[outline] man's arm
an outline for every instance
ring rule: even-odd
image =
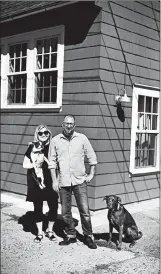
[[[56,152],[54,139],[53,138],[50,142],[49,148],[48,157],[49,162],[48,167],[50,170],[51,175],[52,179],[52,185],[53,189],[57,192],[59,192],[59,183],[57,178],[56,175],[57,159]]]
[[[90,167],[90,171],[89,176],[88,174],[85,181],[88,183],[93,179],[95,172],[95,165],[91,165]]]
[[[50,171],[52,179],[52,186],[55,192],[56,191],[58,194],[59,190],[59,184],[58,180],[56,176],[56,170],[54,169],[50,169]]]
[[[92,146],[87,137],[85,135],[84,146],[85,154],[87,157],[88,161],[90,165],[90,172],[88,176],[87,174],[86,181],[88,183],[93,179],[95,172],[95,167],[97,163],[97,158]]]

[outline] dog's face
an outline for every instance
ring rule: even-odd
[[[121,198],[117,196],[113,195],[108,195],[110,196],[105,196],[104,200],[106,200],[107,208],[110,209],[119,209],[121,202]]]
[[[44,148],[44,146],[42,142],[38,141],[36,142],[32,142],[33,146],[33,150],[32,148],[33,152],[39,152],[43,150]]]

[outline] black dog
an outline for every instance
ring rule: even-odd
[[[121,203],[121,198],[118,197],[114,195],[110,195],[105,197],[104,200],[106,200],[108,211],[109,229],[109,237],[108,244],[111,242],[112,238],[112,232],[114,227],[119,233],[119,240],[117,243],[117,250],[121,250],[122,242],[122,238],[126,238],[130,243],[129,247],[133,247],[135,245],[135,241],[141,238],[143,234],[141,233],[143,232],[138,231],[138,228],[132,216],[131,215],[124,207]]]

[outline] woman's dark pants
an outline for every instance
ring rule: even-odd
[[[55,221],[57,217],[58,203],[58,196],[56,192],[55,195],[49,195],[48,199],[47,197],[47,202],[49,209],[48,216],[48,220],[52,222],[54,222]],[[42,222],[43,220],[43,201],[35,201],[33,202],[34,206],[34,210],[35,220],[37,222]]]
[[[90,215],[89,208],[87,193],[87,184],[85,181],[83,184],[71,186],[69,187],[61,187],[60,192],[60,196],[62,207],[62,214],[66,227],[65,231],[66,230],[68,237],[73,238],[77,237],[76,236],[76,232],[72,217],[71,206],[72,208],[72,191],[74,195],[80,215],[83,233],[85,235],[92,235],[92,228]]]

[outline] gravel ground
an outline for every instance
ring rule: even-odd
[[[58,236],[56,242],[51,242],[45,237],[40,244],[36,244],[33,240],[35,236],[29,231],[24,231],[24,226],[18,223],[19,218],[27,213],[25,209],[17,207],[15,204],[2,202],[1,207],[1,274],[69,274],[102,274],[106,273],[125,274],[150,274],[159,274],[159,208],[156,208],[142,212],[134,213],[133,216],[140,230],[143,231],[143,236],[132,249],[129,248],[127,243],[123,243],[122,250],[118,252],[115,249],[115,243],[107,247],[107,242],[106,240],[108,236],[107,231],[108,223],[106,219],[104,225],[93,227],[98,247],[96,250],[91,250],[80,241],[78,239],[77,243],[64,247],[57,245],[61,238]],[[80,223],[77,228],[79,233],[82,233]],[[117,235],[115,232],[115,238]]]

